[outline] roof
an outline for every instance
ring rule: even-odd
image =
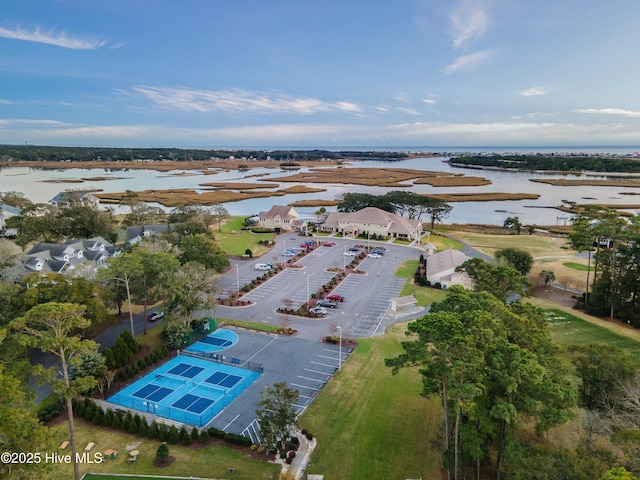
[[[70,201],[78,199],[78,200],[82,200],[86,196],[91,195],[93,197],[92,192],[86,191],[64,191],[58,193],[55,197],[50,200],[50,203],[66,203]]]
[[[0,208],[2,211],[12,215],[20,215],[21,213],[21,209],[17,207],[6,204],[2,204],[1,203]]]
[[[427,257],[427,268],[426,277],[429,278],[437,276],[441,273],[453,270],[458,266],[471,258],[459,250],[449,249]]]
[[[422,223],[419,219],[411,219],[374,207],[367,207],[356,212],[331,212],[323,224],[323,227],[336,228],[342,224],[357,223],[379,225],[387,226],[390,233],[406,234],[410,234],[416,231]]]
[[[290,206],[285,206],[275,205],[268,211],[260,212],[257,217],[266,218],[274,218],[279,216],[281,218],[296,219],[298,216],[298,214],[294,207]]]
[[[409,296],[398,297],[391,300],[391,301],[395,303],[397,307],[402,307],[412,305],[417,303],[417,299],[412,295],[407,295]]]
[[[144,232],[151,232],[155,234],[163,233],[167,232],[171,230],[171,224],[156,224],[152,225],[148,225],[130,226],[126,228],[126,236],[128,241],[144,235]]]

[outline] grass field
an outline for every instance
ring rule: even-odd
[[[217,241],[222,247],[225,252],[230,255],[239,256],[243,255],[246,249],[251,249],[254,257],[258,257],[268,251],[270,247],[263,246],[258,244],[258,240],[273,240],[276,234],[255,234],[247,230],[242,230],[243,217],[232,217],[228,222],[222,225],[220,233],[216,227],[213,232]]]
[[[422,236],[421,241],[426,244],[428,238],[428,242],[436,246],[437,251],[441,251],[449,249],[461,250],[464,246],[462,243],[454,239],[438,235],[432,234],[428,236],[424,235]]]
[[[417,300],[417,304],[420,306],[426,306],[433,302],[440,301],[446,297],[446,291],[425,287],[421,287],[413,283],[413,275],[415,272],[418,265],[418,260],[408,260],[399,265],[394,274],[395,276],[406,277],[407,281],[400,295],[403,296],[413,295]]]
[[[400,342],[405,339],[406,324],[397,324],[389,328],[385,336],[359,340],[357,348],[343,367],[324,388],[313,403],[300,418],[299,424],[314,434],[319,439],[307,473],[324,475],[328,479],[398,479],[413,478],[440,479],[439,454],[434,446],[439,442],[442,409],[437,399],[426,399],[420,396],[422,385],[417,369],[405,369],[395,376],[384,365],[384,360],[402,353]]]
[[[569,256],[576,252],[566,249],[567,240],[564,238],[543,236],[539,235],[494,235],[457,231],[451,231],[447,234],[452,237],[460,240],[485,253],[490,255],[494,254],[496,250],[507,248],[518,248],[529,252],[533,257],[558,256]]]
[[[78,450],[81,451],[87,443],[95,441],[96,445],[90,453],[101,452],[107,449],[116,449],[119,454],[117,458],[99,463],[84,463],[80,465],[81,473],[91,472],[104,474],[113,473],[121,473],[141,475],[171,475],[187,477],[192,476],[210,478],[230,478],[226,468],[232,466],[237,470],[233,474],[234,479],[256,480],[260,479],[269,480],[277,479],[280,471],[280,466],[263,461],[253,459],[236,450],[211,443],[199,448],[169,445],[170,456],[176,457],[176,462],[161,469],[153,466],[152,461],[161,442],[139,437],[90,424],[81,419],[76,419],[76,429]],[[53,480],[73,478],[73,465],[57,463],[52,465],[51,470],[43,473],[41,480]],[[58,444],[69,438],[66,422],[55,427]],[[127,462],[127,451],[135,448],[141,451],[137,461],[134,465]]]
[[[579,263],[573,262],[563,262],[563,265],[569,268],[586,272],[587,270],[591,271],[595,271],[593,267],[589,268],[590,267],[586,264]]]

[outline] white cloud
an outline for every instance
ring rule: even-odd
[[[442,71],[447,74],[451,74],[458,71],[467,72],[472,71],[482,63],[490,56],[490,52],[486,50],[458,57],[453,63],[445,67]]]
[[[437,102],[433,99],[429,98],[428,99],[424,99],[422,100],[425,104],[430,105],[435,105],[436,103]]]
[[[640,117],[640,111],[635,111],[618,108],[605,108],[601,109],[577,109],[573,112],[580,113],[593,114],[612,115],[616,115],[635,118]]]
[[[248,112],[259,113],[291,113],[305,115],[321,112],[338,111],[348,113],[358,113],[362,110],[358,105],[348,102],[325,102],[312,97],[297,98],[289,95],[281,94],[257,93],[240,90],[226,90],[218,91],[178,88],[138,87],[133,90],[140,93],[156,104],[164,108],[195,112],[204,112],[221,111],[232,114],[236,114]]]
[[[519,95],[524,96],[539,96],[546,95],[549,93],[548,92],[545,88],[541,87],[534,86],[519,92]]]
[[[449,18],[451,25],[451,34],[453,38],[453,47],[458,48],[467,46],[467,44],[480,37],[486,32],[490,21],[486,6],[483,1],[473,0],[461,0],[454,8],[451,12]]]
[[[106,45],[107,41],[88,38],[74,38],[69,36],[64,32],[42,32],[39,28],[32,31],[28,31],[18,28],[12,30],[6,28],[0,27],[0,37],[17,40],[27,41],[46,44],[71,49],[96,49]]]

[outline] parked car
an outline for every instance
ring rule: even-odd
[[[283,252],[283,256],[290,257],[296,256],[297,254],[297,252],[290,250]]]
[[[327,309],[322,307],[314,307],[310,309],[309,312],[316,315],[326,315],[327,313]]]
[[[382,258],[382,255],[378,253],[374,253],[372,252],[367,255],[368,257],[377,259]]]
[[[148,315],[147,316],[147,321],[152,322],[154,322],[160,320],[164,317],[164,312],[154,312]]]
[[[385,254],[385,251],[380,249],[375,249],[370,252],[371,253],[373,253],[378,254],[382,256]]]
[[[337,302],[331,300],[325,299],[321,299],[316,302],[316,305],[327,308],[337,308],[338,304]]]
[[[344,296],[337,294],[331,294],[326,297],[326,299],[334,301],[342,302],[346,299]]]
[[[323,246],[328,247],[332,247],[336,245],[335,243],[331,242],[326,242],[328,243],[324,243]]]
[[[347,250],[349,251],[356,252],[356,253],[360,251],[361,248],[356,247],[352,247]]]
[[[343,252],[343,255],[346,256],[356,256],[356,252],[350,250],[348,251]]]
[[[259,263],[254,266],[255,270],[269,270],[273,269],[273,265],[268,263]]]

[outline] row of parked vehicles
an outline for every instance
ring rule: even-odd
[[[327,308],[337,308],[339,303],[345,301],[345,297],[341,295],[337,294],[331,294],[325,298],[321,299],[316,302],[316,306],[310,309],[310,312],[317,315],[327,315]]]

